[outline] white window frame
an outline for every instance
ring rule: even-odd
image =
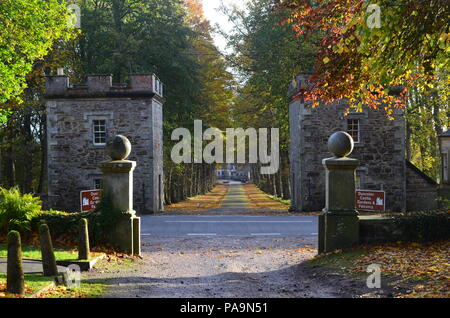
[[[106,145],[107,131],[107,121],[106,119],[94,118],[96,119],[92,119],[92,138],[94,146],[104,146]],[[96,126],[97,128],[96,122],[104,122],[104,131],[96,131]],[[96,142],[96,134],[101,134],[99,133],[104,133],[104,142]]]
[[[360,126],[361,128],[360,121],[358,118],[347,118],[347,133],[349,133],[352,137],[354,141],[354,143],[360,143],[361,141],[361,131]],[[349,123],[351,121],[356,121],[357,125],[355,126],[357,127],[356,132],[357,136],[357,140],[356,141],[353,135],[352,132],[356,131],[353,129],[355,125],[352,122],[351,126]],[[350,126],[352,127],[352,130],[350,130]]]

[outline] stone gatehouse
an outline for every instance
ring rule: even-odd
[[[405,118],[402,110],[395,110],[393,120],[389,120],[384,112],[367,108],[363,108],[362,112],[350,112],[347,116],[343,115],[348,106],[345,101],[336,102],[332,105],[323,105],[313,108],[300,97],[302,90],[307,89],[307,75],[299,74],[289,87],[290,149],[290,156],[291,172],[290,179],[292,192],[291,209],[295,211],[321,211],[325,205],[325,171],[321,160],[332,156],[327,147],[327,142],[330,135],[337,131],[346,131],[353,137],[355,144],[351,157],[361,160],[356,172],[356,188],[363,190],[385,190],[386,211],[399,212],[425,205],[431,209],[436,208],[436,184],[411,163],[406,161],[405,152]],[[419,192],[426,195],[417,195]]]
[[[87,77],[87,85],[71,85],[68,76],[64,75],[46,77],[46,87],[48,182],[49,207],[66,211],[80,211],[80,191],[102,188],[102,175],[98,164],[108,159],[105,150],[108,137],[119,134],[128,137],[133,147],[129,159],[138,162],[134,175],[134,209],[140,213],[156,212],[163,209],[163,146],[162,109],[164,101],[162,84],[155,75],[130,75],[130,85],[112,85],[112,75],[91,75]]]

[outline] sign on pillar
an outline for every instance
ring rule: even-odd
[[[360,211],[383,212],[385,211],[385,191],[365,190],[356,190],[355,195],[356,209]]]
[[[80,194],[80,198],[81,212],[86,212],[93,211],[96,207],[96,206],[101,200],[102,190],[87,190],[85,191],[81,191]]]

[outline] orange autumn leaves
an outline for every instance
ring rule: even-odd
[[[264,192],[259,189],[253,184],[245,184],[243,186],[248,203],[248,208],[255,209],[259,209],[282,210],[286,210],[290,207],[288,205],[274,200],[267,196]]]
[[[372,247],[368,248],[368,254],[358,259],[354,264],[355,266],[351,271],[361,273],[366,271],[367,264],[380,264],[382,272],[382,280],[384,275],[400,277],[399,284],[406,282],[417,282],[414,286],[410,288],[406,294],[394,295],[397,297],[419,298],[426,297],[450,297],[450,241],[423,245],[416,243],[392,244]]]
[[[0,280],[0,298],[22,298],[26,296],[24,295],[19,295],[11,294],[7,292],[7,288],[6,281]],[[25,284],[25,289],[24,287],[25,293],[26,295],[31,294],[33,293],[33,289],[29,286]]]
[[[165,207],[166,211],[172,211],[181,210],[194,211],[212,209],[219,208],[224,198],[228,191],[228,186],[222,185],[217,185],[212,191],[204,195],[200,195],[195,197],[190,198],[187,200],[169,205]]]

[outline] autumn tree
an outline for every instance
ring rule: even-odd
[[[0,1],[0,84],[1,120],[0,133],[1,167],[1,184],[9,187],[19,185],[23,192],[42,191],[44,183],[44,166],[45,142],[45,110],[43,101],[44,87],[44,68],[51,66],[50,52],[57,52],[76,36],[77,32],[67,26],[67,13],[65,1],[45,0],[10,1]],[[58,66],[53,65],[54,70],[62,64]]]
[[[316,43],[317,53],[315,71],[312,77],[313,87],[307,98],[317,103],[321,101],[328,102],[346,98],[354,105],[366,104],[374,108],[385,107],[388,113],[392,112],[392,107],[401,106],[404,99],[392,98],[392,88],[403,86],[407,88],[415,87],[423,92],[432,89],[436,80],[449,82],[448,73],[443,77],[439,77],[439,70],[448,70],[450,59],[450,39],[448,19],[450,12],[450,3],[446,0],[432,0],[428,1],[410,0],[395,1],[389,0],[379,0],[375,5],[363,0],[320,0],[316,1],[300,0],[287,0],[277,6],[291,14],[286,23],[291,23],[298,36],[307,37],[313,34],[319,35],[321,40]],[[448,85],[441,94],[449,94]]]
[[[291,15],[284,22],[292,26],[298,37],[305,38],[317,35],[320,40],[315,43],[317,54],[312,80],[312,88],[307,97],[316,104],[320,102],[331,102],[344,98],[350,101],[351,106],[360,108],[364,105],[378,109],[382,108],[389,116],[395,107],[404,107],[407,120],[407,157],[431,176],[437,179],[439,168],[440,156],[436,138],[448,124],[449,87],[450,37],[449,28],[450,2],[443,0],[422,1],[418,0],[404,0],[400,1],[380,0],[375,4],[361,0],[320,0],[316,1],[296,0],[287,0],[276,7]],[[401,93],[397,97],[393,93]]]
[[[71,34],[67,25],[67,19],[68,15],[65,2],[56,0],[5,0],[0,2],[0,102],[5,102],[10,99],[19,95],[26,86],[25,77],[32,69],[35,60],[41,58],[47,54],[53,45],[55,41],[66,38]]]

